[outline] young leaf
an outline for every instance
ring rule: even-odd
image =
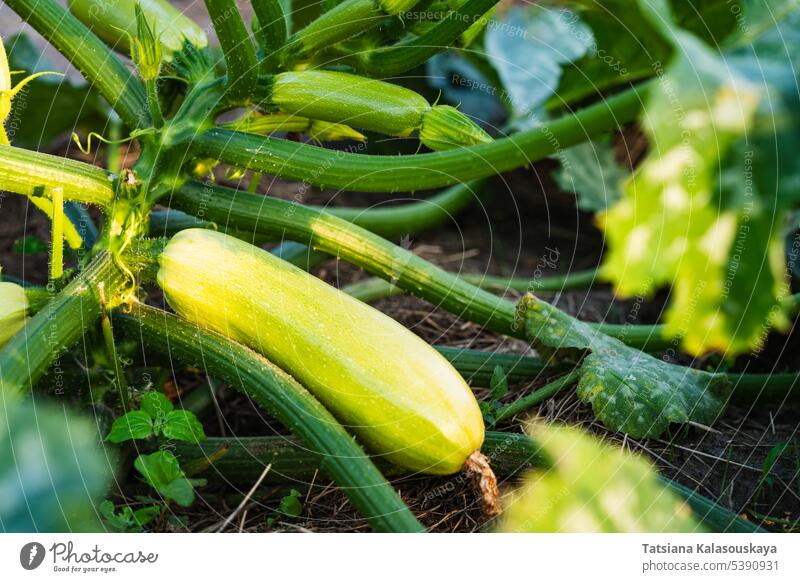
[[[141,410],[145,412],[155,421],[164,417],[174,409],[174,406],[170,400],[163,394],[157,391],[151,391],[143,395],[140,406]]]
[[[114,505],[110,500],[105,500],[97,507],[101,515],[112,529],[122,532],[127,531],[133,522],[133,512],[129,506],[124,506],[118,514]]]
[[[165,498],[174,501],[182,506],[189,506],[194,500],[194,489],[193,484],[200,484],[205,482],[201,480],[188,480],[179,465],[177,458],[170,451],[160,451],[147,455],[139,455],[134,462],[134,467],[144,478],[146,482]]]
[[[501,531],[513,533],[634,533],[644,532],[661,533],[669,532],[680,533],[703,532],[702,528],[686,503],[664,486],[652,464],[643,457],[604,444],[575,428],[535,425],[530,431],[549,462],[549,467],[529,474],[520,489],[506,501]]]
[[[490,380],[490,394],[492,400],[499,400],[507,394],[509,387],[506,373],[503,367],[498,365],[494,368],[492,376]]]
[[[184,410],[174,410],[166,415],[161,431],[164,437],[194,443],[207,439],[201,424],[192,412]]]
[[[577,393],[581,400],[591,404],[596,415],[610,429],[626,433],[635,438],[659,437],[671,423],[695,422],[708,425],[712,424],[724,410],[730,390],[727,380],[720,376],[668,363],[626,345],[619,340],[605,335],[562,312],[551,305],[528,294],[519,303],[519,314],[526,327],[527,338],[543,353],[556,351],[580,355],[585,354],[579,369],[580,377]]]
[[[282,496],[277,512],[287,517],[297,517],[302,514],[303,508],[301,501],[300,502],[301,493],[295,489],[291,489],[290,494],[283,497]]]
[[[117,444],[128,440],[141,439],[145,439],[153,435],[153,421],[151,417],[143,411],[132,411],[116,419],[113,423],[110,431],[106,439],[110,442]]]

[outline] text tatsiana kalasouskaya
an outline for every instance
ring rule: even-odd
[[[760,545],[751,543],[745,544],[724,544],[708,543],[686,544],[653,544],[643,543],[642,545],[644,554],[745,554],[766,556],[777,553],[777,547],[774,545]]]

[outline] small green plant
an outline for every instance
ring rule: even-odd
[[[106,524],[112,529],[118,532],[129,533],[140,532],[161,513],[161,507],[157,505],[149,505],[134,510],[130,505],[122,505],[118,511],[111,500],[105,500],[97,507]]]
[[[490,381],[490,391],[488,399],[479,403],[484,420],[488,426],[493,426],[496,422],[496,415],[503,407],[501,400],[508,393],[509,389],[507,375],[504,369],[499,365],[494,367]]]
[[[117,444],[132,440],[141,440],[154,438],[161,442],[172,439],[185,442],[196,443],[207,439],[201,424],[191,411],[174,409],[172,402],[161,393],[156,391],[150,391],[143,396],[140,403],[140,409],[129,412],[115,420],[106,438],[109,442]],[[138,456],[134,462],[135,469],[141,474],[142,478],[166,500],[175,502],[183,506],[191,505],[194,500],[194,487],[206,484],[204,479],[188,479],[175,456],[170,450],[160,450],[150,454]],[[123,508],[123,517],[127,514]]]
[[[277,521],[288,518],[288,519],[299,517],[303,511],[303,505],[301,499],[302,495],[297,489],[291,489],[288,494],[281,497],[278,507],[274,515],[267,518],[267,527],[271,528]]]

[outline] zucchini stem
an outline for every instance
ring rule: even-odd
[[[639,85],[549,123],[495,141],[466,148],[403,156],[371,155],[334,151],[311,145],[214,128],[202,133],[187,144],[190,157],[216,159],[236,166],[284,178],[298,180],[308,185],[374,192],[412,191],[451,185],[494,175],[531,164],[561,150],[584,142],[588,139],[617,129],[621,123],[634,120],[641,109],[643,85]]]

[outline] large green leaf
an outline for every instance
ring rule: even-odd
[[[96,429],[87,421],[77,417],[70,411],[54,404],[30,401],[19,404],[8,404],[0,410],[0,509],[0,532],[56,532],[90,530],[98,529],[92,508],[105,489],[110,473],[106,457],[102,454]]]
[[[8,132],[13,145],[29,148],[45,147],[56,137],[81,125],[92,124],[101,128],[105,121],[104,107],[96,95],[90,92],[87,83],[74,83],[63,77],[46,75],[31,81],[12,101],[12,112],[7,123]],[[27,74],[57,70],[43,58],[41,50],[36,47],[27,35],[20,33],[5,41],[11,71],[23,71]]]
[[[784,261],[784,220],[789,205],[797,199],[800,173],[797,157],[798,135],[796,87],[788,103],[780,86],[793,87],[793,67],[785,44],[781,51],[760,46],[759,41],[726,59],[694,36],[666,23],[666,33],[676,45],[676,56],[652,91],[642,121],[651,143],[651,152],[625,187],[623,199],[599,218],[609,245],[603,272],[622,296],[647,295],[660,286],[672,285],[672,296],[666,316],[667,332],[682,337],[684,350],[697,354],[714,351],[732,355],[760,348],[769,329],[786,327],[787,322],[780,305],[788,290]]]
[[[636,438],[661,436],[670,424],[694,422],[706,425],[713,424],[724,410],[731,387],[724,378],[706,372],[667,363],[648,354],[627,346],[621,341],[603,334],[552,306],[528,294],[519,303],[520,322],[525,325],[527,338],[543,353],[560,352],[567,355],[584,356],[579,369],[580,377],[577,393],[581,400],[591,404],[597,417],[610,429],[626,433]]]
[[[526,118],[537,112],[540,106],[553,94],[561,79],[563,65],[576,60],[585,55],[593,41],[592,31],[587,27],[570,11],[563,9],[555,9],[539,5],[533,5],[526,8],[513,7],[506,15],[501,26],[488,27],[485,38],[486,51],[505,88],[504,98],[508,100],[517,118]]]
[[[521,488],[506,501],[501,530],[510,533],[661,533],[668,532],[681,533],[702,532],[703,528],[694,517],[689,506],[661,483],[653,465],[643,457],[602,443],[575,428],[534,425],[531,431],[549,467],[527,474]]]
[[[524,8],[513,8],[495,25],[487,29],[485,43],[488,57],[500,76],[504,91],[518,117],[539,116],[541,107],[546,101],[552,108],[574,103],[584,98],[598,96],[615,87],[657,76],[672,55],[673,45],[658,33],[658,27],[631,0],[573,0],[566,3],[570,9],[563,8],[564,1],[534,4]],[[745,30],[754,31],[767,17],[795,0],[767,0],[768,8],[757,5],[757,0],[671,0],[671,5],[679,26],[716,45],[725,42]]]

